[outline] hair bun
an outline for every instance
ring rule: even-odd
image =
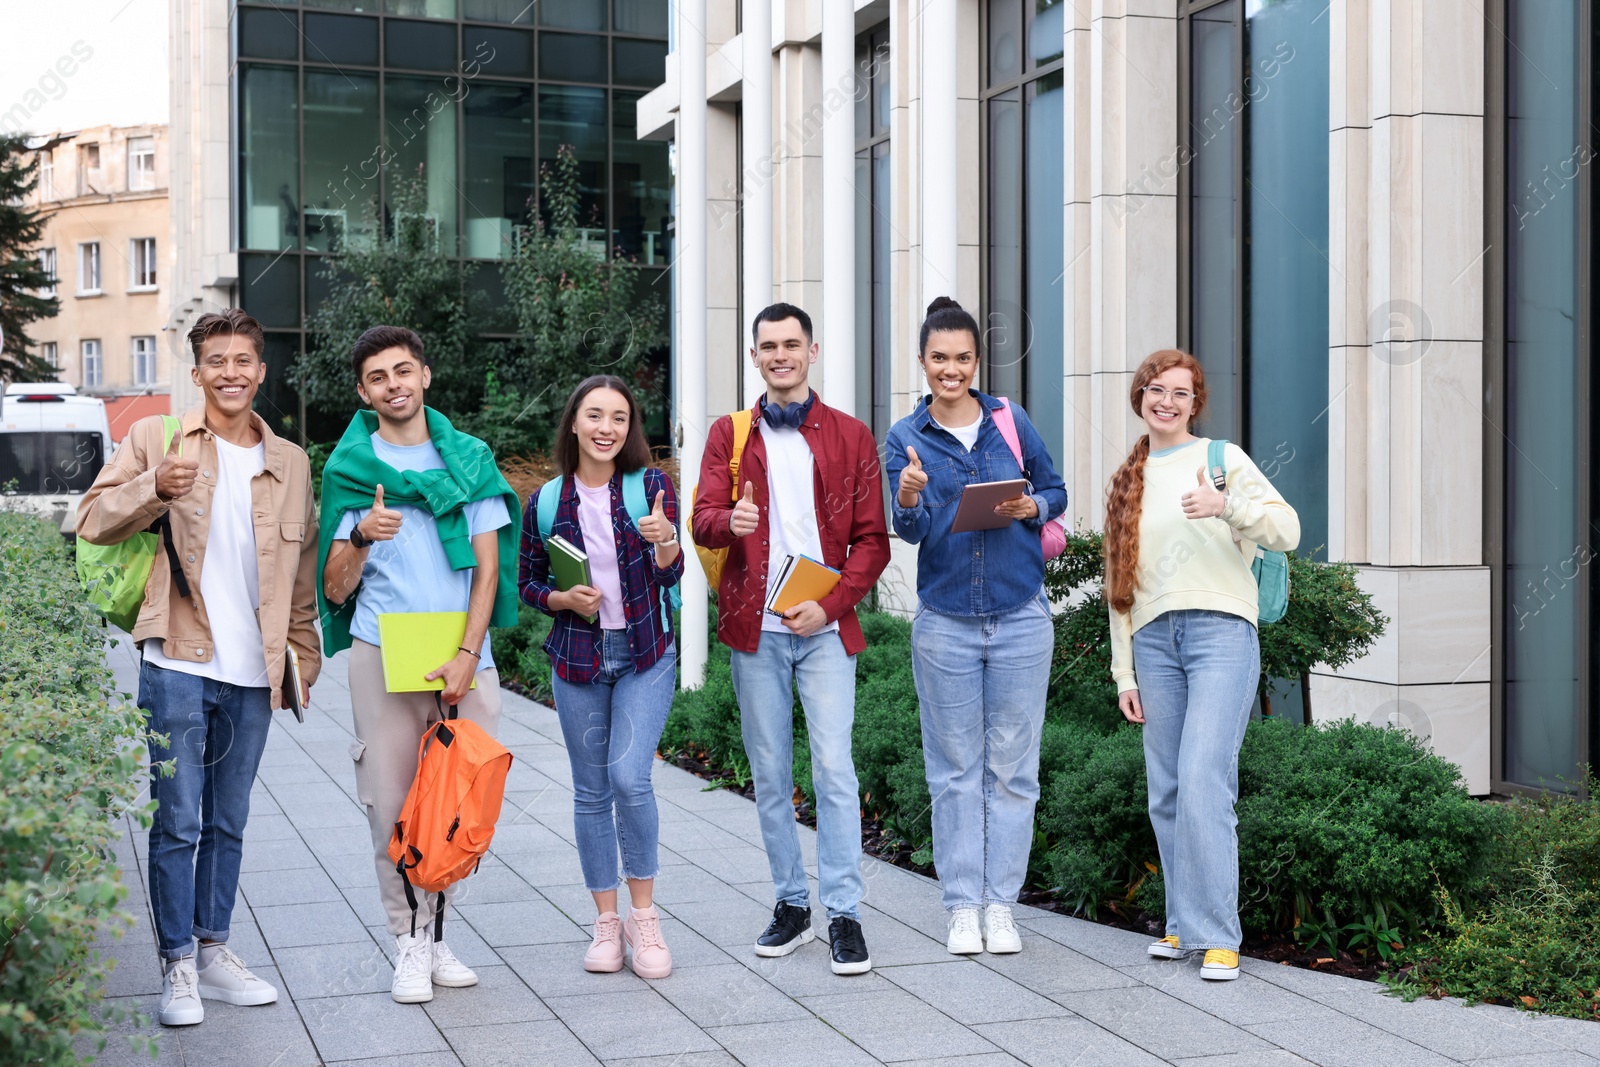
[[[938,296],[927,307],[926,314],[929,318],[938,312],[951,309],[958,311],[964,310],[958,302],[947,296]]]

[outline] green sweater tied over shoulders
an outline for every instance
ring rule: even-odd
[[[386,505],[403,504],[427,510],[433,515],[446,556],[454,570],[470,569],[476,565],[464,505],[495,496],[503,497],[512,522],[498,530],[498,576],[491,627],[515,626],[519,612],[516,573],[522,515],[519,501],[495,463],[491,450],[483,441],[455,429],[444,415],[430,407],[424,409],[429,437],[445,463],[445,469],[400,472],[377,457],[370,441],[379,424],[375,411],[358,411],[323,469],[320,510],[317,585],[325,654],[332,655],[351,646],[350,624],[360,589],[341,605],[330,604],[323,591],[323,576],[339,518],[350,509],[371,509],[377,484],[383,484]]]

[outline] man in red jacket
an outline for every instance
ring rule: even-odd
[[[743,739],[756,787],[759,817],[777,899],[773,920],[754,945],[758,956],[785,956],[813,938],[808,889],[792,804],[792,691],[797,684],[810,738],[817,813],[820,899],[828,914],[832,970],[838,974],[862,974],[872,967],[859,922],[858,905],[863,894],[859,789],[851,754],[856,656],[866,645],[854,607],[871,589],[890,559],[877,452],[871,432],[862,422],[823,404],[806,382],[819,353],[808,314],[783,302],[764,309],[754,318],[752,361],[768,388],[753,411],[750,435],[740,461],[737,495],[729,467],[733,438],[732,417],[723,416],[710,428],[691,525],[697,544],[729,550],[719,586],[719,639],[731,649],[732,678],[741,711]],[[801,603],[781,618],[764,611],[771,583],[787,555],[806,555],[841,572],[837,586],[820,600]]]

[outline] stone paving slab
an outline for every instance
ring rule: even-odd
[[[365,818],[355,798],[346,664],[340,656],[326,670],[305,725],[277,716],[253,795],[231,945],[281,993],[276,1006],[243,1009],[209,1002],[202,1026],[167,1030],[152,1022],[161,987],[146,889],[146,839],[126,821],[118,850],[133,921],[122,938],[102,947],[118,960],[106,993],[124,1018],[95,1063],[238,1067],[525,1067],[804,1067],[888,1063],[903,1067],[1149,1067],[1273,1067],[1472,1064],[1476,1067],[1600,1067],[1600,1026],[1451,1001],[1404,1003],[1365,983],[1246,959],[1238,983],[1202,983],[1196,960],[1152,962],[1139,935],[1023,907],[1016,912],[1025,947],[1017,956],[954,958],[943,950],[944,915],[936,882],[866,858],[863,924],[876,969],[865,976],[836,977],[828,967],[825,913],[814,911],[817,940],[780,959],[758,959],[749,946],[771,915],[772,896],[753,803],[663,764],[655,768],[663,844],[658,900],[676,967],[670,978],[649,983],[629,973],[591,975],[580,968],[593,911],[573,847],[572,795],[558,720],[551,709],[506,692],[502,739],[516,756],[493,852],[460,889],[445,930],[452,949],[481,975],[476,989],[439,989],[429,1005],[397,1005],[387,995],[394,943],[384,927]],[[126,642],[108,653],[121,689],[133,692],[138,667]],[[802,849],[814,878],[815,833],[801,828]],[[128,1035],[154,1040],[156,1056],[129,1048]]]

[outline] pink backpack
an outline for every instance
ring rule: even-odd
[[[1020,468],[1027,472],[1013,416],[1007,399],[1001,397],[1001,407],[991,412],[997,427],[1016,459]],[[1062,555],[1066,544],[1066,524],[1064,514],[1046,522],[1039,533],[1044,559],[1048,561]]]

